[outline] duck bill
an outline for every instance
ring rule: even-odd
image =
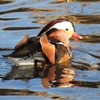
[[[82,38],[78,33],[74,32],[72,35],[72,37],[78,39],[82,39]]]

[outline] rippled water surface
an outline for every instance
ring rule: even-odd
[[[54,99],[61,100],[100,100],[100,0],[0,0],[0,100],[19,100],[17,99],[24,100],[50,100]],[[77,40],[71,39],[71,43],[73,50],[73,54],[74,54],[71,66],[73,66],[69,69],[65,68],[60,65],[55,66],[51,66],[50,69],[46,70],[45,69],[45,73],[48,72],[46,77],[43,73],[43,69],[41,69],[41,72],[33,75],[34,71],[32,66],[16,67],[11,65],[11,61],[9,59],[5,58],[2,57],[3,54],[11,53],[15,45],[22,39],[25,34],[29,34],[30,38],[32,36],[36,36],[45,25],[49,22],[58,18],[62,18],[70,20],[74,23],[76,31],[81,35],[83,36],[83,40]],[[55,80],[56,80],[63,83],[64,84],[60,84],[52,80],[55,76],[57,76]],[[41,78],[37,77],[42,74]],[[61,73],[58,73],[60,69]],[[62,74],[62,78],[58,78],[61,76]],[[39,69],[38,68],[37,73]],[[38,78],[33,78],[36,77]]]

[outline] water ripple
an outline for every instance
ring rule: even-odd
[[[82,39],[78,40],[78,42],[82,42],[91,43],[100,43],[100,35],[81,35],[82,37]]]
[[[0,18],[1,21],[5,21],[12,20],[18,20],[20,18]]]
[[[22,30],[35,29],[39,29],[41,27],[8,27],[3,29],[4,30]]]
[[[46,23],[46,20],[39,20],[42,19],[48,19],[52,18],[57,19],[62,18],[67,19],[75,23],[76,24],[80,24],[78,23],[85,24],[99,24],[100,22],[100,16],[98,15],[71,15],[69,16],[63,15],[61,16],[41,16],[35,17],[33,18],[37,18],[37,22],[39,23],[43,22],[42,23],[42,24],[46,24],[49,22],[47,21]],[[41,22],[39,22],[39,21],[40,21]]]
[[[10,10],[8,11],[0,12],[0,14],[4,14],[16,12],[28,12],[32,11],[35,12],[56,12],[60,10],[52,9],[45,9],[39,8],[41,9],[37,8],[19,8],[17,9]]]
[[[0,5],[5,4],[11,3],[15,1],[13,0],[0,0]]]
[[[72,0],[74,1],[85,2],[99,2],[100,0]]]
[[[72,15],[72,18],[74,22],[79,23],[93,24],[99,24],[100,22],[100,15]]]
[[[92,98],[95,99],[95,98],[99,100],[100,98],[98,95],[100,92],[100,37],[100,0],[45,0],[0,0],[0,80],[1,78],[0,84],[1,88],[0,93],[2,95],[32,95],[33,99],[37,96],[42,96],[46,94],[43,92],[35,92],[38,91],[46,91],[47,95],[50,92],[55,96],[51,97],[51,94],[46,99],[54,99],[59,97],[58,95],[54,95],[55,94],[60,94],[64,95],[65,99],[66,99],[65,95],[67,94],[69,100],[72,96],[73,98],[71,99],[82,99],[87,100]],[[65,68],[64,66],[59,65],[59,67],[57,66],[48,67],[47,69],[43,65],[43,69],[42,71],[42,67],[38,67],[36,71],[37,72],[36,77],[40,75],[42,75],[40,80],[40,76],[39,78],[30,79],[29,82],[26,78],[24,81],[20,80],[16,80],[2,81],[2,80],[6,75],[8,72],[10,76],[9,80],[10,79],[15,79],[22,78],[28,76],[30,72],[34,70],[33,65],[30,70],[26,70],[30,67],[26,67],[25,66],[26,71],[22,69],[25,68],[21,66],[22,67],[15,66],[14,68],[10,65],[12,64],[10,60],[6,58],[3,58],[2,55],[5,54],[11,53],[15,45],[23,38],[25,34],[29,34],[30,38],[32,36],[36,36],[43,27],[52,20],[57,19],[58,19],[61,18],[67,19],[73,22],[75,26],[75,30],[83,37],[81,40],[72,39],[70,40],[73,52],[73,58],[71,64],[70,63],[71,68],[69,70],[69,67]],[[33,76],[34,72],[32,72],[30,78],[31,78],[35,77]],[[62,86],[61,88],[53,88],[56,87],[57,86]],[[12,72],[13,70],[13,76],[12,73],[10,75],[10,71]],[[27,89],[25,88],[29,89],[27,91],[22,89]],[[44,89],[45,88],[49,88],[48,90]],[[54,68],[60,68],[58,69],[54,70],[56,69]],[[65,86],[65,89],[63,88],[62,87]],[[19,99],[15,96],[18,99],[13,99],[15,100]],[[43,78],[43,74],[44,72],[44,76]],[[43,93],[43,95],[40,94]],[[25,97],[22,98],[25,99]],[[48,74],[46,73],[49,72]],[[67,73],[70,72],[72,73]]]

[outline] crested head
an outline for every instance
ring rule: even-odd
[[[54,28],[66,30],[66,31],[71,30],[74,32],[74,27],[72,23],[73,22],[71,22],[67,20],[61,19],[57,19],[55,20],[54,20],[49,23],[42,29],[38,35],[38,36],[41,35],[51,29]]]
[[[58,19],[54,20],[49,23],[42,29],[38,35],[39,36],[45,33],[51,29],[56,28],[57,29],[61,29],[66,31],[66,34],[68,35],[69,39],[70,37],[81,38],[80,35],[79,35],[76,33],[78,36],[74,35],[73,35],[75,31],[75,29],[73,23],[70,21],[62,19]]]

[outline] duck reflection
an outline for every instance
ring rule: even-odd
[[[28,79],[37,78],[41,78],[41,84],[42,84],[44,88],[57,87],[67,87],[65,88],[74,86],[85,87],[94,88],[98,88],[100,84],[100,82],[94,82],[75,80],[75,77],[83,76],[79,74],[74,73],[76,72],[76,69],[72,68],[71,62],[69,59],[68,62],[64,63],[57,64],[55,65],[51,65],[47,64],[44,62],[36,62],[35,66],[12,66],[12,68],[10,72],[6,74],[6,76],[2,78],[3,80],[4,82],[4,80],[19,79],[26,81],[30,80]]]
[[[73,86],[73,84],[69,82],[72,82],[74,79],[75,73],[75,69],[70,67],[70,66],[67,65],[66,67],[66,63],[64,64],[65,63],[61,64],[58,64],[54,66],[51,66],[49,70],[48,71],[47,75],[41,79],[42,83],[42,84],[45,88],[54,87],[68,87]]]
[[[12,68],[10,72],[3,78],[3,80],[18,79],[23,79],[38,78],[36,77],[41,78],[41,82],[43,86],[43,87],[47,88],[52,87],[69,87],[74,85],[71,83],[74,79],[75,73],[75,69],[73,68],[71,68],[71,64],[69,59],[68,62],[54,65],[49,65],[43,62],[42,63],[40,62],[36,62],[35,66],[12,66]]]

